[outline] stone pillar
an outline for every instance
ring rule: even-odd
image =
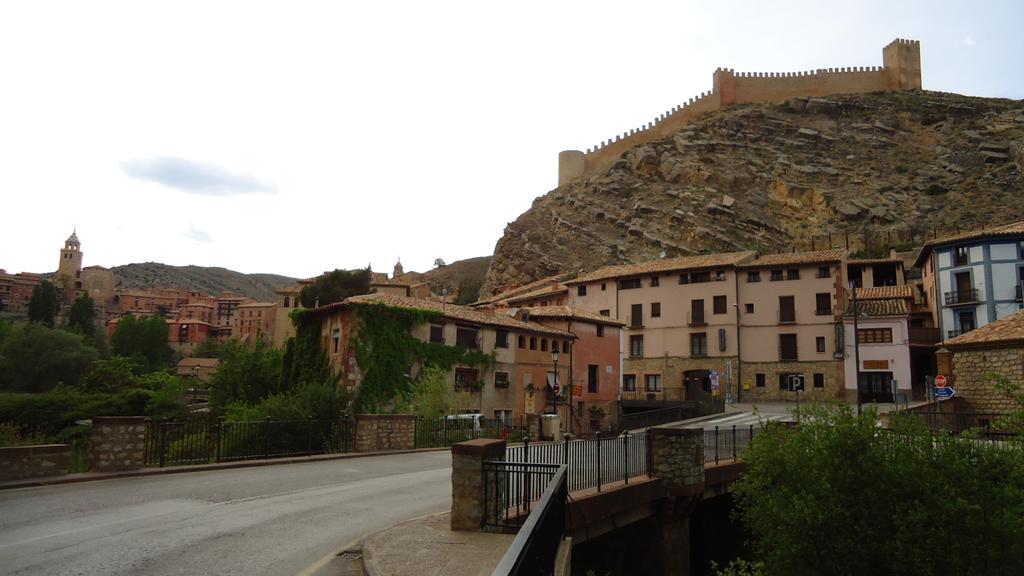
[[[649,429],[649,442],[651,442],[653,475],[663,481],[671,497],[662,502],[659,517],[662,533],[663,573],[667,576],[688,576],[690,561],[689,538],[689,516],[695,506],[703,497],[705,479],[704,460],[704,430],[700,428],[653,427]]]
[[[935,351],[938,374],[945,375],[947,379],[947,385],[951,385],[954,376],[953,365],[953,355],[951,351],[943,347]]]
[[[477,439],[455,444],[451,447],[452,457],[452,505],[450,519],[452,530],[471,531],[480,531],[484,520],[485,506],[483,474],[483,463],[487,460],[504,460],[506,448],[505,440]]]
[[[105,472],[141,469],[144,465],[146,417],[94,417],[92,421],[92,430],[90,456],[90,471]]]
[[[369,452],[395,450],[410,450],[415,448],[416,417],[412,415],[356,415],[355,420],[355,427],[354,448],[356,452]]]

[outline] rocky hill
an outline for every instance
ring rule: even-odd
[[[738,105],[703,117],[670,137],[630,149],[607,171],[563,186],[535,200],[531,208],[506,228],[494,251],[483,294],[555,273],[710,251],[811,249],[832,245],[856,247],[917,243],[932,235],[1024,219],[1024,102],[923,91],[792,99],[786,103]]]
[[[165,288],[182,288],[216,296],[225,291],[230,291],[262,301],[275,301],[275,290],[295,283],[297,279],[273,274],[246,274],[218,267],[182,266],[172,266],[160,263],[148,262],[116,266],[111,269],[117,278],[119,288],[126,289]]]
[[[412,282],[430,282],[432,293],[440,295],[446,290],[448,295],[453,297],[460,296],[462,301],[474,301],[480,288],[483,284],[491,262],[491,256],[483,256],[456,261],[423,273],[409,272],[404,275],[405,279]],[[474,293],[459,294],[460,289]]]

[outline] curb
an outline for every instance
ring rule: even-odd
[[[359,453],[349,453],[286,458],[253,460],[156,468],[148,468],[120,472],[100,473],[83,473],[4,482],[0,482],[0,490],[58,485],[124,478],[155,476],[160,475],[210,471],[278,465],[322,462],[367,457],[448,451],[448,447],[414,449]]]
[[[378,535],[393,529],[398,525],[440,515],[450,514],[450,510],[442,512],[428,514],[413,518],[401,521],[389,527],[373,533],[365,537],[362,542],[362,552],[363,568],[365,576],[381,576],[381,570],[376,560],[372,540]]]

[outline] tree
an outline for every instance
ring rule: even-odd
[[[45,392],[60,384],[76,386],[98,355],[97,351],[84,343],[82,336],[50,328],[40,323],[31,323],[26,325],[15,327],[6,337],[0,350],[0,388],[23,392]]]
[[[473,303],[479,299],[479,293],[484,279],[480,277],[465,277],[460,280],[455,304],[462,305]]]
[[[116,355],[128,358],[133,362],[139,365],[141,370],[147,372],[157,371],[169,366],[172,356],[172,352],[168,344],[168,328],[165,319],[160,316],[151,316],[138,318],[131,314],[127,314],[118,321],[117,327],[111,338],[112,351]]]
[[[68,321],[68,327],[80,330],[84,334],[93,335],[96,327],[96,318],[94,302],[88,294],[85,294],[76,299],[71,308]]]
[[[34,288],[28,306],[28,315],[30,322],[40,323],[49,327],[53,327],[56,314],[59,308],[59,303],[56,289],[53,284],[48,281],[44,280]]]
[[[94,361],[89,371],[82,380],[82,389],[88,392],[118,392],[137,387],[138,381],[136,375],[140,370],[139,366],[127,358],[119,356],[114,356],[109,358]]]
[[[301,291],[299,297],[303,307],[312,308],[318,305],[322,306],[341,301],[351,296],[369,293],[371,273],[369,268],[357,270],[335,270],[318,277],[313,284],[305,286]]]
[[[880,430],[877,415],[872,409],[857,417],[847,405],[816,406],[803,410],[799,427],[772,425],[759,434],[743,455],[750,467],[733,487],[740,516],[754,536],[755,549],[764,562],[764,574],[809,575],[858,575],[934,574],[967,575],[1024,573],[1024,445],[1006,449],[970,437],[932,436],[909,419],[896,419],[895,431]]]
[[[214,408],[222,412],[230,403],[239,402],[249,405],[256,405],[270,396],[288,391],[281,389],[281,381],[282,352],[268,347],[261,338],[253,348],[236,342],[228,342],[222,350],[220,364],[210,380],[210,404]]]
[[[440,268],[446,266],[446,263],[444,259],[440,258],[435,258],[434,263],[435,268]]]
[[[453,383],[448,376],[448,371],[436,366],[426,366],[410,386],[408,406],[404,411],[421,417],[432,418],[457,413],[460,408],[468,405],[469,394],[465,392],[459,392],[454,389]]]
[[[199,358],[219,358],[222,346],[213,336],[196,345],[192,353],[192,357]]]

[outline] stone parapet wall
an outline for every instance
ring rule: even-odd
[[[106,472],[141,469],[144,465],[146,417],[97,417],[92,419],[92,428],[90,462],[90,470],[96,472]]]
[[[505,460],[506,444],[504,440],[477,439],[453,445],[451,449],[452,457],[452,506],[450,518],[452,530],[473,531],[480,531],[483,524],[486,504],[484,490],[483,463],[488,460]]]
[[[983,412],[1009,412],[1021,408],[1012,399],[995,388],[994,382],[988,375],[994,373],[1008,378],[1011,383],[1024,385],[1024,347],[994,349],[965,349],[953,351],[953,377],[949,385],[954,388],[965,410]]]
[[[741,402],[772,401],[795,401],[795,394],[787,390],[779,390],[779,374],[790,373],[804,374],[805,380],[805,390],[801,395],[801,400],[825,400],[843,398],[845,394],[845,382],[844,365],[842,360],[829,360],[825,361],[791,362],[744,362],[741,367],[742,378],[740,396]],[[816,372],[824,374],[824,387],[815,389],[813,376]],[[765,386],[759,388],[756,384],[756,373],[765,373]],[[744,383],[749,383],[749,390],[743,387]]]
[[[0,447],[0,481],[7,481],[58,475],[65,474],[69,471],[71,458],[71,449],[69,445],[61,444],[44,445],[13,447]]]
[[[410,450],[415,448],[416,417],[412,415],[357,415],[355,419],[355,432],[354,447],[356,452],[369,452],[395,450]]]
[[[649,429],[649,442],[651,442],[652,475],[663,480],[670,493],[677,495],[687,495],[702,494],[705,480],[704,459],[704,431],[700,428],[653,427]]]

